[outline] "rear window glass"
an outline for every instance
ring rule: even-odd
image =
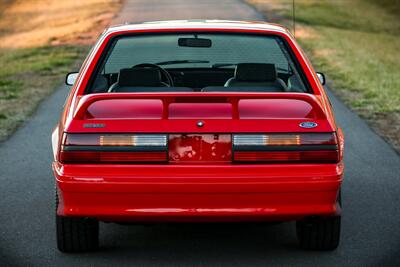
[[[206,86],[225,86],[227,83],[216,83],[215,79],[207,83],[207,73],[215,73],[209,75],[217,75],[222,70],[226,70],[225,75],[231,71],[231,78],[235,78],[235,68],[239,63],[256,64],[274,64],[277,74],[277,79],[283,82],[282,87],[284,91],[307,92],[301,73],[292,60],[289,52],[279,37],[272,36],[236,34],[210,33],[179,33],[175,34],[140,35],[120,37],[114,41],[103,60],[92,84],[89,92],[101,92],[108,91],[113,84],[118,83],[118,77],[122,69],[130,69],[140,64],[147,63],[155,64],[169,72],[171,76],[177,75],[169,70],[178,69],[184,72],[196,69],[203,69],[204,73],[199,72],[197,79],[201,80],[204,76],[204,81],[199,83],[198,88],[194,88],[195,92]],[[262,79],[258,80],[250,77],[248,87],[253,87],[252,78],[254,81],[254,88],[267,83],[262,83]],[[186,87],[188,85],[183,82],[172,86]],[[208,41],[197,44],[195,39],[200,39]],[[171,86],[168,81],[164,81],[167,86]],[[189,39],[188,46],[184,41]],[[161,78],[165,80],[164,74]],[[171,78],[176,80],[176,76]]]
[[[276,38],[270,37],[263,37],[252,35],[222,35],[200,34],[196,36],[200,38],[212,39],[212,47],[207,48],[197,47],[179,47],[177,39],[186,37],[189,38],[194,36],[193,35],[167,35],[155,36],[151,35],[136,37],[130,37],[122,38],[117,41],[108,59],[104,68],[105,73],[112,73],[117,72],[123,68],[131,67],[137,64],[146,63],[155,63],[176,60],[188,60],[186,59],[210,61],[207,63],[200,63],[180,64],[180,67],[208,67],[214,64],[239,63],[245,63],[249,62],[262,63],[268,62],[273,63],[279,68],[286,70],[288,69],[288,62],[280,47],[277,42]]]

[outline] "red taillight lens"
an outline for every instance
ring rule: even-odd
[[[335,163],[339,161],[339,155],[337,142],[335,133],[301,133],[297,134],[279,134],[257,135],[234,135],[233,139],[234,161],[251,163],[264,162],[276,163],[280,162],[303,163]]]
[[[155,134],[143,135],[113,134],[65,134],[64,139],[59,158],[62,163],[144,163],[167,162],[168,158],[167,147],[167,139],[166,135],[153,135]]]
[[[250,162],[312,162],[323,162],[330,163],[338,161],[338,157],[337,152],[333,151],[308,151],[296,152],[298,151],[290,152],[275,152],[235,152],[234,159],[235,161]]]
[[[60,155],[60,161],[64,163],[120,163],[143,162],[159,162],[166,161],[166,152],[114,152],[92,151],[62,151]]]

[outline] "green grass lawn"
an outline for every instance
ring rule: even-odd
[[[58,75],[64,68],[61,67],[69,65],[77,56],[77,49],[73,47],[48,47],[39,48],[7,50],[4,49],[0,50],[0,61],[5,67],[0,69],[0,100],[9,100],[18,98],[22,92],[23,87],[35,86],[35,84],[28,84],[33,81],[28,81],[24,82],[23,79],[18,79],[18,76],[26,76],[35,73],[40,75],[39,79],[46,76]]]
[[[297,38],[312,59],[313,63],[317,70],[326,73],[336,94],[363,117],[370,121],[371,125],[400,151],[400,15],[400,1],[394,0],[375,1],[371,0],[324,1],[312,0],[296,0]],[[269,14],[278,22],[291,28],[292,0],[248,0]],[[275,13],[283,15],[283,17],[272,15]]]
[[[87,48],[78,46],[44,46],[46,47],[15,49],[0,49],[0,61],[2,65],[0,69],[0,141],[5,139],[19,124],[25,120],[26,116],[32,112],[39,102],[43,98],[53,91],[53,88],[62,81],[64,75],[70,70],[71,66],[78,58],[82,58],[83,54],[87,51]]]

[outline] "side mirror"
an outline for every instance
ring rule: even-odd
[[[66,76],[65,84],[70,86],[74,85],[75,82],[78,76],[78,72],[71,72],[73,73],[68,73]]]
[[[325,74],[320,72],[318,72],[316,73],[321,84],[324,85],[326,84],[326,81]]]

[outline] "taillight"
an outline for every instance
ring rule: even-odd
[[[167,162],[168,158],[167,143],[167,136],[159,134],[65,134],[62,147],[61,148],[59,160],[64,163],[140,163]]]
[[[296,133],[294,134],[265,134],[261,135],[253,134],[241,134],[233,135],[233,158],[235,162],[257,163],[262,162],[278,163],[281,162],[306,163],[337,163],[339,160],[339,155],[336,133]]]

